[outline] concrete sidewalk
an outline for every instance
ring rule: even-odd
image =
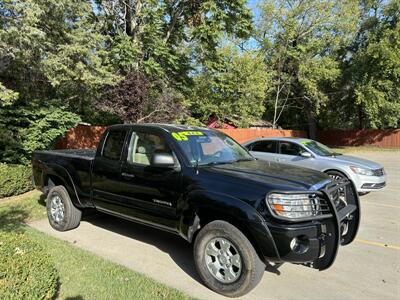
[[[383,158],[374,153],[373,159],[384,163],[390,178],[388,188],[381,192],[373,193],[361,198],[363,218],[357,241],[346,247],[341,247],[335,264],[328,270],[321,272],[301,266],[286,264],[279,269],[280,275],[266,271],[261,283],[249,294],[242,299],[380,299],[400,299],[400,230],[399,222],[400,218],[400,158],[396,154],[385,154]],[[194,297],[204,299],[228,299],[211,291],[202,284],[195,270],[192,258],[192,247],[180,237],[127,221],[100,214],[86,218],[77,229],[66,232],[57,232],[50,227],[47,220],[40,220],[29,225],[48,234],[72,243],[97,255],[147,275],[152,278],[169,286],[174,287]],[[392,244],[392,248],[384,246]]]

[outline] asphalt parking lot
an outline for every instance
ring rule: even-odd
[[[334,265],[328,270],[321,272],[301,266],[286,264],[280,267],[277,272],[266,271],[261,283],[249,294],[242,299],[388,299],[400,299],[400,152],[375,152],[359,152],[352,154],[379,162],[384,166],[388,175],[387,187],[382,191],[369,194],[361,198],[362,219],[360,228],[356,241],[345,247],[341,247]],[[151,228],[107,216],[103,215],[89,218],[81,223],[80,227],[75,230],[67,232],[57,232],[51,229],[46,219],[30,224],[34,227],[49,234],[65,240],[105,258],[147,275],[159,281],[183,291],[194,297],[204,299],[225,299],[202,285],[195,271],[192,259],[192,249],[183,239]]]

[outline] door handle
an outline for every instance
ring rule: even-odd
[[[136,176],[133,174],[123,172],[121,175],[124,177],[130,178],[134,178]]]

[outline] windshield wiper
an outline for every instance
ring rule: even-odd
[[[250,161],[252,161],[256,159],[254,158],[240,158],[242,159],[238,159],[232,162]]]
[[[208,163],[200,164],[198,165],[200,166],[204,166],[217,165],[230,164],[243,161],[249,161],[256,160],[253,158],[242,158],[240,159],[233,160],[227,161],[213,161]]]
[[[198,165],[200,166],[204,166],[217,165],[230,164],[236,162],[235,160],[231,161],[213,161],[208,163],[200,164]]]

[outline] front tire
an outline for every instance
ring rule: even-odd
[[[343,173],[339,171],[331,170],[324,172],[331,177],[333,179],[339,181],[344,179],[348,180],[347,176]]]
[[[49,191],[46,202],[46,206],[48,219],[50,224],[55,230],[60,231],[65,231],[73,229],[79,226],[82,214],[81,210],[77,209],[73,204],[71,200],[67,191],[64,186],[55,186]]]
[[[223,221],[213,221],[205,226],[199,233],[196,238],[194,245],[194,258],[197,271],[206,286],[218,293],[230,297],[238,297],[246,294],[254,288],[262,278],[265,269],[265,265],[261,260],[250,242],[242,232],[230,223]]]

